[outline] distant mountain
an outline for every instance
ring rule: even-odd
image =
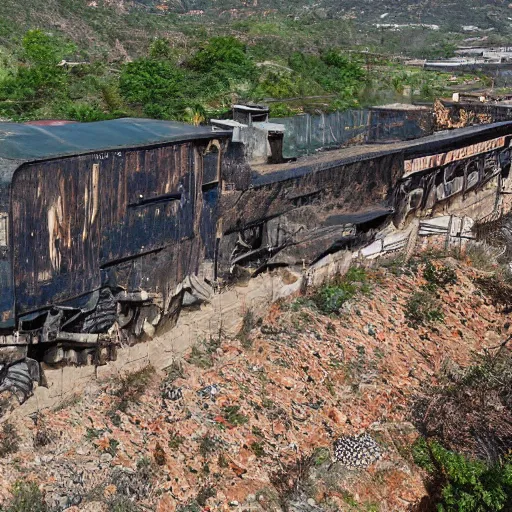
[[[235,17],[249,16],[255,13],[266,13],[270,11],[301,16],[313,14],[321,18],[335,19],[340,18],[350,19],[364,23],[377,23],[396,24],[411,23],[436,24],[442,26],[449,26],[453,29],[462,29],[472,24],[479,29],[495,28],[509,25],[512,18],[512,5],[509,1],[499,0],[466,0],[462,2],[458,0],[355,0],[242,0],[132,0],[132,5],[164,9],[174,12],[184,13],[201,10],[208,14],[218,14]]]
[[[354,45],[380,47],[383,41],[392,43],[386,47],[392,51],[407,52],[410,48],[408,30],[415,30],[414,41],[421,40],[425,47],[436,43],[436,32],[463,34],[458,40],[470,39],[501,43],[508,42],[508,36],[511,32],[512,6],[508,0],[295,0],[47,0],[36,2],[32,0],[0,0],[0,47],[14,47],[26,29],[37,27],[63,34],[91,54],[104,54],[114,59],[137,55],[146,51],[150,41],[158,36],[172,40],[174,45],[189,47],[188,41],[201,39],[215,34],[232,32],[237,36],[246,37],[249,42],[282,39],[287,46],[297,44],[300,49],[313,48],[315,44]]]

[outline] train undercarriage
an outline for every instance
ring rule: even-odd
[[[45,386],[44,368],[57,368],[65,366],[101,366],[116,360],[118,349],[154,338],[158,329],[167,330],[175,325],[182,307],[199,303],[209,299],[212,290],[209,284],[196,278],[187,278],[165,305],[162,297],[142,291],[129,293],[121,289],[113,289],[106,287],[94,292],[90,307],[80,309],[56,305],[42,312],[22,317],[19,322],[19,331],[13,335],[4,335],[4,341],[8,343],[0,347],[0,398],[7,394],[21,404],[32,394],[34,382]],[[3,403],[0,399],[0,417]]]

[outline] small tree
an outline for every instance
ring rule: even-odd
[[[142,58],[123,66],[120,78],[120,91],[124,99],[133,105],[141,107],[146,115],[157,118],[179,117],[186,106],[184,98],[188,83],[183,72],[169,61]]]
[[[245,45],[234,37],[228,37],[217,37],[213,38],[204,46],[198,50],[189,63],[190,67],[195,70],[204,73],[226,73],[232,78],[236,80],[254,78],[257,69],[253,61],[247,53]]]
[[[31,30],[26,33],[22,41],[22,52],[20,57],[24,65],[19,67],[0,83],[0,99],[23,102],[32,102],[32,109],[36,108],[43,102],[58,95],[62,97],[67,95],[67,70],[58,64],[66,55],[75,51],[75,46],[64,43],[60,40],[39,30]],[[15,112],[20,109],[14,103],[11,109]]]

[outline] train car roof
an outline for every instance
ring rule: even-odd
[[[138,148],[168,143],[230,136],[230,132],[215,131],[209,126],[196,126],[177,122],[147,119],[125,118],[113,120],[85,123],[76,123],[46,126],[42,125],[10,123],[0,123],[0,159],[19,163],[51,159],[61,157],[121,149]]]
[[[295,161],[279,164],[259,164],[251,166],[254,172],[252,180],[252,186],[264,186],[277,181],[283,181],[296,178],[314,171],[320,171],[334,167],[347,165],[401,152],[405,158],[415,158],[459,148],[482,141],[504,136],[512,135],[512,120],[497,123],[473,126],[457,129],[437,132],[432,135],[407,141],[383,144],[377,144],[359,145],[316,153],[316,154],[302,157]]]

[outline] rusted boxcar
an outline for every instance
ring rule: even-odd
[[[2,123],[0,131],[0,328],[4,363],[24,359],[26,347],[39,358],[54,363],[63,361],[78,364],[92,358],[113,356],[110,329],[114,324],[121,328],[128,327],[137,336],[151,332],[164,315],[173,315],[173,299],[186,276],[198,274],[201,263],[214,252],[219,193],[221,157],[229,133],[164,121],[123,119],[98,123],[43,127]],[[97,350],[104,341],[105,351]]]
[[[476,204],[479,192],[489,190],[489,197],[499,205],[503,182],[509,178],[512,122],[474,127],[395,144],[360,146],[322,153],[296,161],[276,164],[249,164],[247,148],[251,146],[239,122],[237,138],[231,132],[162,121],[127,119],[97,123],[44,127],[9,124],[0,125],[0,375],[0,390],[13,389],[22,399],[30,393],[33,379],[37,379],[40,360],[52,364],[100,364],[115,356],[117,344],[153,336],[157,327],[172,325],[184,303],[209,298],[214,291],[241,273],[250,275],[284,265],[307,268],[326,255],[342,250],[354,251],[382,240],[388,234],[401,229],[413,218],[439,215],[449,211],[451,203]]]

